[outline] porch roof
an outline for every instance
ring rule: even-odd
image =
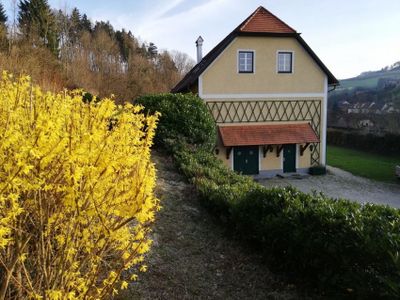
[[[235,146],[266,145],[300,144],[307,143],[320,143],[319,139],[312,128],[309,123],[301,123],[297,124],[262,125],[219,126],[219,132],[224,146],[228,147]]]

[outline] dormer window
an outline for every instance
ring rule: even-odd
[[[239,51],[238,54],[238,72],[241,73],[254,73],[254,51]]]
[[[277,69],[278,73],[293,73],[293,52],[285,51],[280,51],[278,52],[277,61]]]

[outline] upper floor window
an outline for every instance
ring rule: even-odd
[[[238,54],[238,69],[239,73],[254,73],[254,52],[252,51],[239,51]]]
[[[277,67],[278,73],[292,73],[293,71],[293,52],[285,52],[281,51],[283,52],[278,52],[278,56]]]

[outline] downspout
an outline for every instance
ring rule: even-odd
[[[334,91],[339,84],[334,84],[332,88],[330,90],[329,87],[328,80],[326,77],[325,82],[325,94],[326,92],[325,99],[324,109],[323,113],[325,121],[324,120],[323,136],[323,140],[324,144],[323,149],[323,157],[322,159],[325,166],[327,165],[327,131],[328,115],[327,111],[328,103],[328,93]]]
[[[340,84],[337,84],[333,85],[333,88],[329,90],[328,89],[328,93],[333,91],[337,89],[335,88]]]

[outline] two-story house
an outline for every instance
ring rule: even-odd
[[[327,97],[330,86],[338,85],[338,81],[296,31],[263,7],[259,7],[204,57],[201,57],[202,38],[197,39],[198,63],[176,86],[171,92],[195,92],[205,101],[217,124],[219,133],[215,153],[229,167],[244,174],[249,174],[266,177],[278,174],[295,172],[300,173],[307,172],[311,166],[326,164]]]

